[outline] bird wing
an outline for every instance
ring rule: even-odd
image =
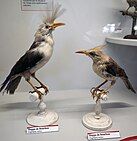
[[[34,41],[29,49],[29,50],[34,49],[39,46],[42,42],[45,42],[45,38],[44,37],[39,35],[40,36],[35,37],[35,41]]]
[[[109,61],[105,62],[106,66],[106,67],[105,71],[113,76],[118,77],[123,77],[128,78],[124,70],[111,58],[109,58]]]
[[[136,92],[128,79],[128,77],[125,72],[124,69],[122,69],[111,57],[107,63],[106,61],[106,67],[105,71],[110,74],[116,77],[120,77],[123,81],[127,88],[131,90],[132,92],[136,93]]]
[[[11,70],[11,73],[10,73],[12,76],[15,75],[22,73],[25,71],[29,70],[30,69],[36,65],[43,57],[41,53],[33,51],[27,51],[16,63]]]
[[[14,93],[14,92],[18,85],[21,79],[21,77],[20,76],[16,77],[18,74],[24,73],[23,72],[28,70],[32,68],[34,66],[43,58],[42,54],[37,51],[32,50],[40,45],[40,43],[38,42],[34,42],[30,48],[16,63],[12,68],[10,72],[10,73],[2,84],[0,88],[0,92],[5,88],[5,90],[10,93]],[[6,89],[5,87],[7,85]]]
[[[40,45],[42,43],[40,42],[36,42],[34,41],[30,48],[29,49],[29,50],[34,49]]]

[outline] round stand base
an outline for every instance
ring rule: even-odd
[[[45,111],[47,112],[43,112],[39,114],[37,113],[32,113],[28,115],[26,120],[29,125],[34,126],[45,126],[54,124],[58,119],[59,118],[56,112],[52,111]]]
[[[88,128],[89,129],[97,131],[101,131],[109,129],[112,125],[112,121],[110,117],[105,114],[101,113],[100,114],[100,118],[95,117],[95,113],[90,113],[86,114],[83,118],[83,122],[82,120],[84,126]]]

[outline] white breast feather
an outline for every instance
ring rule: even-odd
[[[40,46],[33,50],[35,53],[35,51],[41,53],[39,54],[43,54],[43,59],[39,62],[38,62],[36,66],[31,69],[30,72],[33,73],[35,72],[42,67],[48,62],[52,55],[53,51],[53,45],[48,44],[50,43],[43,42],[39,45]]]

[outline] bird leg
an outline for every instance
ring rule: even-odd
[[[106,98],[105,94],[106,96],[108,92],[109,91],[101,90],[100,91],[96,93],[96,102],[97,104],[98,100],[103,99],[101,100],[105,100],[105,98],[102,98],[105,96]]]
[[[109,87],[105,89],[104,92],[106,92],[115,84],[116,80],[112,80],[109,86],[107,86]]]
[[[30,79],[26,79],[27,82],[31,85],[34,90],[39,96],[39,100],[43,99],[42,98],[43,93],[42,93],[39,91],[38,90],[31,82]]]
[[[115,84],[116,80],[112,80],[109,86],[107,86],[109,87],[104,90],[103,88],[102,90],[98,89],[95,93],[95,94],[94,98],[96,96],[97,97],[96,102],[100,99],[102,99],[100,98],[104,96],[102,95],[108,95],[106,94],[110,91],[107,91]]]
[[[108,82],[108,80],[106,80],[98,86],[94,88],[94,87],[89,91],[92,93],[93,99],[94,99],[98,91],[103,91],[99,89],[100,87],[104,85],[104,84]]]
[[[37,80],[41,86],[37,88],[41,88],[41,87],[45,89],[45,91],[46,95],[49,91],[47,87],[47,86],[44,85],[35,75],[34,73],[32,76],[35,80]]]
[[[130,5],[126,10],[127,13],[128,11],[130,7]]]

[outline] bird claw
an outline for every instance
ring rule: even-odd
[[[103,96],[106,95],[108,95],[106,94],[110,92],[106,90],[93,87],[90,91],[92,95],[94,101],[95,100],[97,104],[97,102],[101,99],[104,100]],[[96,98],[96,100],[94,99]]]
[[[44,89],[46,94],[49,92],[48,88],[45,86],[35,86],[39,92],[40,87],[41,88],[43,88]],[[33,90],[35,91],[29,91],[29,93],[33,93],[38,91]],[[43,93],[40,94],[45,95]]]
[[[44,94],[39,91],[37,91],[37,93],[39,96],[39,100],[41,100],[43,95]]]
[[[106,94],[110,92],[107,90],[103,90],[105,89],[101,90],[101,94],[105,95]]]
[[[40,87],[36,86],[37,89],[43,88],[45,91],[45,93],[46,95],[49,91],[47,87],[45,86],[38,86]]]
[[[107,94],[110,92],[106,90],[101,90],[97,97],[96,102],[97,103],[99,99],[105,100],[106,102],[107,98]]]
[[[34,93],[36,91],[29,91],[29,93]]]
[[[44,85],[40,87],[44,88],[46,94],[49,93],[49,89],[46,87],[48,86],[44,86]]]
[[[99,92],[103,91],[98,88],[93,87],[90,91],[92,95],[94,101],[95,97],[98,97],[98,92]]]

